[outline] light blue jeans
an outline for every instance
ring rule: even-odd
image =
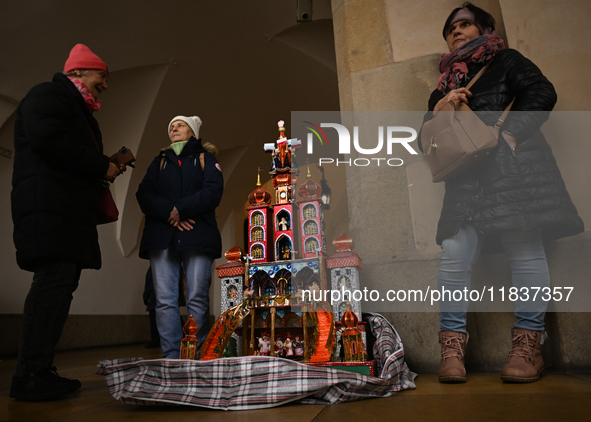
[[[186,275],[188,315],[192,315],[198,327],[197,338],[199,342],[198,347],[202,345],[209,331],[209,290],[211,283],[212,266],[213,260],[210,255],[192,251],[176,251],[151,249],[149,255],[152,271],[156,296],[156,321],[161,340],[164,358],[179,358],[181,340],[185,336],[179,323],[180,315],[178,300],[179,290],[178,286],[181,275],[181,263],[185,271]]]
[[[521,231],[515,232],[501,233],[501,240],[505,251],[505,255],[511,264],[513,286],[519,289],[525,287],[530,293],[532,287],[550,287],[550,277],[544,248],[542,242],[540,231]],[[465,288],[470,292],[472,271],[480,255],[484,237],[479,235],[473,225],[469,223],[465,223],[456,235],[444,240],[442,244],[442,251],[438,279],[438,288],[441,292],[443,288],[453,291],[459,290],[463,292]],[[541,290],[535,301],[517,301],[515,315],[517,320],[513,327],[538,331],[544,331],[544,320],[547,302],[542,299]],[[449,300],[440,302],[440,331],[452,331],[466,333],[466,316],[469,302]],[[509,292],[505,292],[505,301]]]

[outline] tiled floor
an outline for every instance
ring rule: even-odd
[[[63,352],[57,355],[56,362],[61,376],[80,379],[83,385],[81,390],[62,399],[43,403],[33,403],[21,402],[8,398],[10,382],[16,359],[7,359],[0,361],[0,421],[54,421],[63,422],[128,421],[157,422],[191,420],[224,422],[229,421],[254,422],[273,421],[290,422],[294,421],[308,422],[349,421],[353,422],[406,421],[591,421],[591,374],[570,374],[550,373],[539,382],[525,385],[502,384],[497,373],[469,374],[469,380],[467,384],[447,385],[438,383],[436,374],[422,374],[416,379],[417,389],[403,392],[387,398],[373,399],[331,406],[289,405],[264,410],[236,411],[225,412],[189,407],[149,407],[124,405],[110,397],[104,378],[96,374],[96,365],[100,360],[130,357],[159,358],[160,349],[146,349],[141,345]]]

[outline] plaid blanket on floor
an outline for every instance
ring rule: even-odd
[[[202,361],[167,359],[144,360],[140,358],[101,361],[97,373],[105,376],[111,395],[126,404],[157,405],[173,404],[198,406],[215,409],[238,410],[268,408],[291,402],[310,404],[333,404],[375,397],[386,397],[405,389],[414,389],[415,374],[409,370],[404,360],[404,349],[401,340],[393,326],[380,314],[363,314],[375,338],[373,353],[377,363],[378,378],[326,367],[316,367],[276,357],[253,356]]]

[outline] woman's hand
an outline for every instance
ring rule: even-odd
[[[188,231],[193,229],[193,224],[195,224],[195,221],[192,219],[188,219],[180,222],[176,227],[181,231],[187,230]]]
[[[450,103],[456,108],[459,103],[462,102],[468,104],[468,97],[472,97],[472,93],[466,88],[458,88],[451,91],[444,96],[435,106],[433,111],[433,115],[436,115],[438,111],[442,110],[446,104]]]
[[[118,167],[117,165],[111,162],[110,161],[108,170],[105,176],[104,176],[107,181],[112,182],[114,181],[116,177],[122,173],[124,171],[123,166]]]
[[[168,220],[167,220],[170,225],[177,227],[180,222],[180,218],[179,213],[176,207],[173,207]]]
[[[193,219],[181,220],[180,219],[179,213],[175,206],[169,215],[168,223],[175,227],[181,231],[187,230],[188,231],[193,229],[193,225],[195,222]]]

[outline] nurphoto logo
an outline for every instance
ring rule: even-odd
[[[359,131],[359,126],[353,126],[353,147],[358,154],[367,155],[372,157],[360,157],[353,159],[352,158],[341,160],[337,158],[329,158],[325,157],[317,159],[320,167],[324,164],[334,163],[337,165],[344,165],[365,167],[373,164],[378,166],[382,164],[397,167],[403,165],[403,159],[391,157],[397,145],[403,146],[407,152],[413,155],[417,154],[410,144],[417,139],[417,131],[411,127],[403,126],[378,126],[378,133],[377,146],[370,148],[365,148],[361,146]],[[321,145],[328,145],[328,138],[325,131],[321,128],[330,128],[336,130],[338,137],[338,153],[345,156],[351,153],[351,135],[349,129],[342,124],[334,123],[320,123],[320,126],[308,121],[303,121],[304,125],[303,127],[309,130],[307,134],[307,154],[311,156],[314,152],[314,134],[319,141]],[[382,154],[385,144],[387,157],[374,157],[375,155]]]

